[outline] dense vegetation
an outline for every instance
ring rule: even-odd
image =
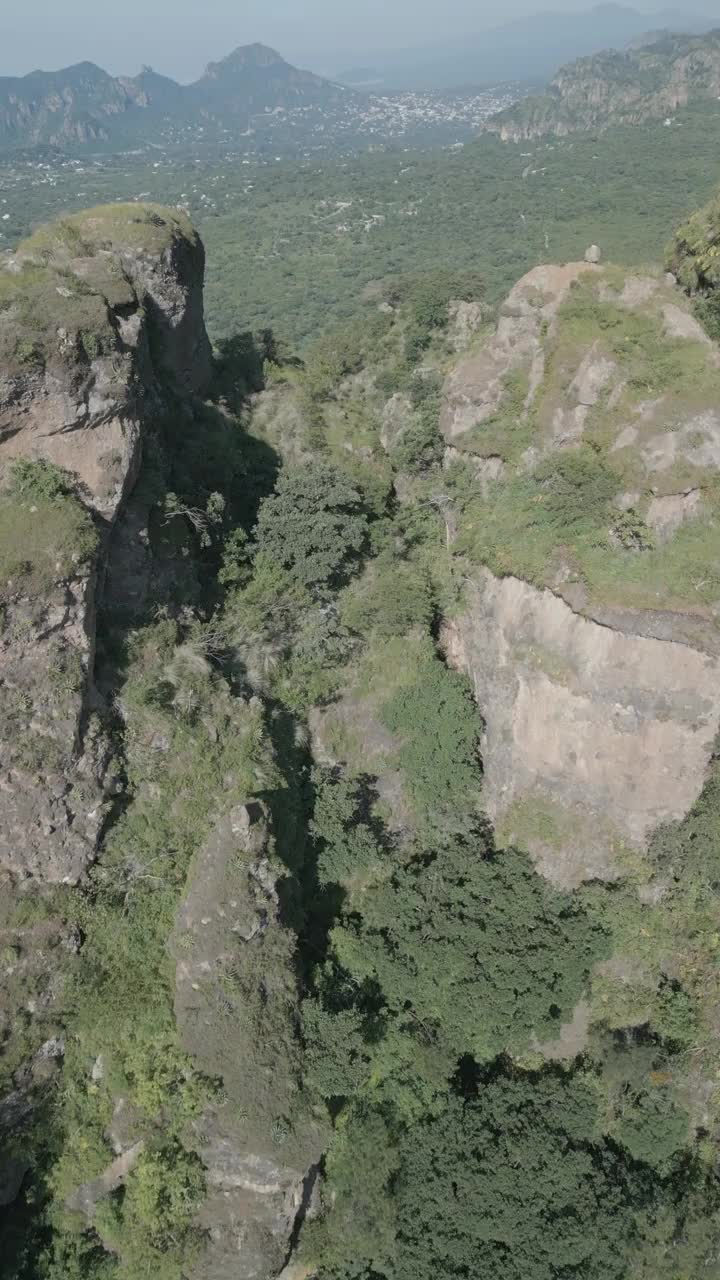
[[[73,163],[50,156],[47,169],[29,161],[4,167],[4,246],[27,234],[38,221],[98,202],[141,197],[188,208],[208,248],[207,308],[213,338],[218,341],[235,332],[269,326],[293,344],[306,343],[323,330],[364,310],[365,287],[391,277],[443,268],[465,275],[481,271],[491,302],[501,298],[526,269],[538,262],[579,258],[590,243],[599,243],[610,261],[639,264],[659,258],[674,226],[711,195],[717,183],[720,113],[714,101],[679,113],[672,129],[656,124],[525,145],[506,145],[486,136],[460,150],[389,150],[325,160],[258,164],[228,153],[217,160],[152,153],[150,158],[126,156]]]
[[[687,820],[657,833],[649,853],[615,883],[562,892],[539,874],[521,843],[505,848],[482,816],[481,723],[468,680],[447,666],[438,640],[441,622],[457,605],[470,558],[504,571],[497,555],[532,557],[525,574],[567,540],[593,548],[618,484],[599,446],[571,452],[508,484],[506,511],[483,508],[478,538],[450,536],[470,503],[468,476],[445,470],[438,430],[439,379],[449,355],[448,298],[482,296],[477,276],[454,269],[482,265],[493,246],[468,257],[462,209],[447,204],[432,215],[421,266],[445,227],[449,243],[433,276],[406,278],[417,234],[369,255],[361,277],[392,276],[348,325],[290,358],[271,332],[227,340],[218,351],[216,394],[178,434],[172,413],[148,442],[140,485],[149,505],[154,578],[140,603],[107,598],[101,618],[97,676],[111,713],[123,792],[99,861],[81,890],[63,890],[37,909],[80,927],[83,943],[69,964],[64,1072],[34,1130],[35,1175],[17,1217],[3,1226],[0,1272],[7,1280],[178,1280],[202,1274],[204,1170],[198,1151],[203,1118],[215,1107],[232,1106],[249,1144],[306,1154],[311,1121],[325,1136],[321,1205],[293,1242],[301,1262],[325,1280],[702,1280],[719,1272],[716,1046],[720,785],[717,767]],[[256,796],[271,814],[284,917],[256,953],[239,946],[210,987],[221,1029],[205,1039],[203,1066],[181,1044],[173,1009],[178,909],[195,856],[221,814]],[[640,222],[619,223],[613,198],[632,189],[632,156],[593,145],[617,179],[595,189],[592,218],[579,181],[564,256],[571,256],[614,219],[628,251],[641,239]],[[20,467],[8,498],[13,513],[38,505],[87,554],[88,522],[60,472]],[[649,373],[674,385],[681,374],[646,325],[635,329],[607,303],[603,316],[642,388]],[[82,1214],[72,1196],[113,1161],[112,1129],[122,1122],[146,1144],[124,1183]],[[554,249],[541,204],[523,251],[507,239],[488,289]],[[341,274],[320,281],[300,324],[298,302],[287,299],[287,329],[306,337],[324,308],[337,311]],[[433,165],[461,182],[469,202],[476,173],[466,157],[416,158],[411,179],[422,188]],[[652,217],[663,222],[688,201],[680,171],[661,211],[659,178]],[[512,452],[520,390],[510,385],[508,419],[494,424]],[[593,300],[580,291],[565,318],[582,335]],[[392,395],[407,403],[406,426],[394,432],[381,413]],[[497,236],[507,212],[503,172],[494,189]],[[589,165],[589,150],[545,152],[549,172],[571,154]],[[555,231],[570,218],[553,174]],[[582,1029],[562,1052],[557,1041],[580,1012]],[[612,968],[606,961],[630,954],[642,963]],[[315,245],[297,279],[300,290],[315,259]],[[281,307],[277,275],[269,316]],[[251,409],[246,395],[266,388]]]

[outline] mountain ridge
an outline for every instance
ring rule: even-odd
[[[387,88],[441,88],[462,83],[497,83],[504,80],[546,80],[561,64],[609,47],[623,47],[655,28],[692,32],[706,30],[713,25],[712,19],[675,10],[644,13],[625,5],[601,4],[580,13],[570,14],[551,9],[507,22],[462,41],[425,49],[407,50],[374,57],[365,52],[357,71],[346,71],[337,77],[358,88],[370,80]]]
[[[209,63],[200,79],[186,86],[145,66],[136,77],[114,77],[92,62],[82,62],[52,72],[34,71],[23,77],[0,77],[0,147],[17,148],[34,145],[68,146],[107,143],[140,137],[163,116],[180,125],[205,120],[222,127],[228,123],[249,122],[251,114],[300,106],[318,109],[353,96],[353,91],[308,71],[297,69],[269,46],[256,44],[239,46],[223,59]]]
[[[590,57],[578,59],[560,68],[543,94],[531,96],[493,118],[486,127],[506,141],[526,141],[546,135],[562,137],[575,132],[593,129],[602,131],[614,125],[633,125],[668,116],[668,124],[677,110],[694,103],[717,98],[720,94],[720,27],[700,36],[664,32],[650,43],[624,50],[605,50]]]

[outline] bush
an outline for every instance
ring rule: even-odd
[[[435,827],[461,828],[468,814],[478,807],[480,774],[479,743],[481,728],[480,717],[472,698],[469,682],[465,677],[451,671],[439,660],[429,654],[414,673],[412,682],[401,686],[382,708],[381,717],[384,725],[401,740],[397,760],[405,776],[407,786],[420,816]]]

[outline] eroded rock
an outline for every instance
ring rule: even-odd
[[[615,630],[575,614],[564,601],[515,578],[498,579],[480,569],[468,589],[466,611],[444,634],[449,661],[471,677],[484,724],[485,805],[502,838],[530,849],[543,873],[562,886],[574,886],[590,878],[611,879],[621,874],[628,851],[643,848],[656,825],[685,817],[700,793],[720,722],[720,659],[683,644]]]
[[[209,1193],[200,1216],[210,1235],[198,1269],[198,1280],[224,1280],[230,1273],[239,1280],[263,1280],[283,1269],[298,1214],[304,1210],[307,1182],[323,1150],[323,1132],[302,1101],[295,1031],[297,992],[294,964],[295,937],[283,922],[283,879],[270,836],[268,813],[259,803],[237,806],[219,820],[195,861],[170,945],[176,961],[175,1013],[184,1046],[207,1076],[223,1079],[224,1098],[208,1108],[198,1126],[197,1149],[206,1168]]]
[[[67,473],[84,508],[93,515],[98,535],[96,553],[71,565],[43,566],[43,588],[29,592],[21,571],[0,583],[0,869],[52,883],[76,883],[92,860],[116,788],[111,749],[93,679],[95,655],[95,603],[109,534],[137,479],[146,423],[163,408],[166,395],[200,390],[210,374],[210,349],[203,321],[204,250],[185,217],[157,207],[132,204],[91,210],[41,230],[2,265],[13,283],[0,319],[0,489],[17,459],[54,463]]]
[[[584,262],[557,266],[539,266],[527,274],[512,290],[501,310],[495,335],[488,339],[477,352],[460,361],[449,375],[446,383],[440,427],[448,441],[462,447],[462,437],[472,431],[476,431],[497,412],[506,393],[509,377],[519,369],[526,370],[528,379],[528,402],[532,397],[534,388],[542,381],[544,337],[571,285],[585,273],[598,270],[593,264]]]

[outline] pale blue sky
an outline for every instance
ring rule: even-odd
[[[327,73],[362,61],[376,50],[451,41],[538,9],[589,9],[592,0],[467,0],[0,0],[0,75],[19,75],[38,67],[53,69],[87,58],[115,73],[134,74],[143,61],[181,80],[195,79],[209,60],[220,58],[236,46],[258,40],[276,47],[290,60]],[[689,9],[720,18],[720,0],[626,0],[640,10]]]

